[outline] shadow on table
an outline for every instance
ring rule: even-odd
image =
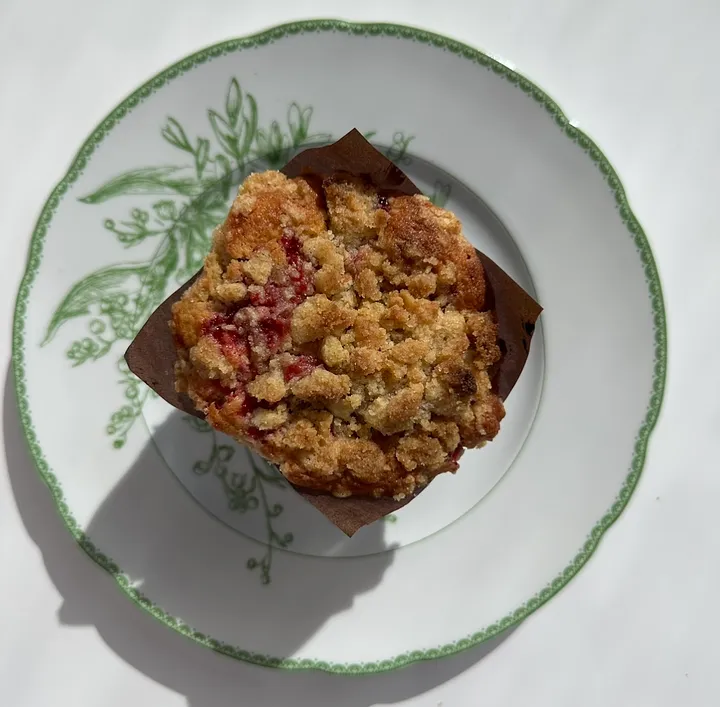
[[[153,680],[186,697],[188,707],[217,707],[246,704],[256,707],[316,707],[320,705],[358,707],[399,702],[431,690],[465,671],[494,649],[512,633],[512,629],[478,647],[448,658],[416,664],[391,673],[352,677],[312,672],[291,672],[258,667],[221,656],[177,634],[134,606],[109,577],[94,564],[66,531],[51,498],[30,457],[20,424],[11,371],[6,378],[4,397],[4,438],[7,466],[15,500],[26,529],[41,552],[48,574],[64,600],[57,614],[61,625],[93,625],[107,645],[123,660]],[[170,482],[164,469],[158,469],[156,452],[146,451],[108,497],[91,522],[90,534],[94,537],[112,533],[130,533],[133,538],[157,538],[135,567],[124,567],[132,576],[149,577],[153,575],[142,568],[146,560],[148,569],[163,550],[162,538],[178,543],[203,541],[191,539],[181,527],[170,533],[166,532],[172,525],[172,509],[152,499],[162,498],[162,486]],[[283,635],[289,655],[315,633],[330,616],[349,607],[355,597],[378,583],[392,559],[392,551],[376,555],[379,564],[323,594],[323,600],[293,614],[292,626],[285,625]],[[246,631],[269,630],[265,612],[243,612]],[[383,524],[378,524],[378,547],[383,547]],[[299,576],[295,582],[311,587],[312,582]],[[151,456],[155,469],[147,469]],[[143,586],[152,597],[152,587]]]

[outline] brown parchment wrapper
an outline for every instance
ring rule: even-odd
[[[400,169],[375,148],[355,129],[336,142],[326,147],[308,149],[294,157],[281,171],[289,177],[306,177],[322,196],[321,184],[324,179],[346,175],[362,178],[373,185],[384,196],[414,195],[422,193]],[[496,264],[480,251],[476,251],[482,263],[486,278],[486,306],[496,313],[503,356],[492,375],[493,389],[502,400],[506,399],[519,377],[526,362],[536,321],[543,308]],[[204,415],[196,409],[186,394],[176,392],[174,367],[176,359],[176,347],[169,327],[172,306],[201,273],[198,273],[163,302],[151,316],[128,348],[125,358],[130,370],[165,400],[179,410],[203,419]],[[391,498],[374,499],[363,497],[340,498],[292,487],[307,501],[350,537],[361,528],[397,510],[413,500],[414,496],[397,501]]]

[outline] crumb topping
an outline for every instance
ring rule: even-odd
[[[204,272],[173,308],[172,327],[178,351],[177,383],[214,427],[251,446],[276,464],[293,485],[343,496],[353,495],[406,497],[442,472],[455,471],[463,448],[481,446],[497,434],[505,409],[491,388],[491,371],[500,358],[496,322],[485,306],[485,281],[481,263],[463,234],[457,217],[421,196],[385,197],[357,179],[326,181],[319,195],[305,180],[270,171],[247,177],[224,223],[216,229]]]

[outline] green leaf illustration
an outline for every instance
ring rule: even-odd
[[[167,221],[171,221],[177,218],[177,208],[175,202],[170,200],[163,200],[155,203],[152,206],[158,218]]]
[[[271,168],[275,169],[282,165],[286,160],[287,153],[286,149],[288,140],[286,136],[283,134],[277,121],[272,121],[268,131],[258,129],[256,135],[257,155],[266,160]]]
[[[111,291],[115,291],[124,286],[133,278],[143,278],[147,270],[147,264],[126,264],[106,267],[89,275],[75,284],[66,295],[53,315],[49,323],[43,345],[50,341],[62,324],[73,318],[89,314],[91,305],[98,303]]]
[[[288,110],[287,118],[293,145],[297,146],[305,141],[308,135],[308,129],[312,113],[312,107],[309,106],[303,109],[294,101]]]
[[[130,213],[130,219],[117,222],[112,219],[106,219],[103,224],[106,229],[114,234],[117,238],[126,248],[133,247],[147,238],[162,235],[166,232],[165,228],[157,229],[149,226],[150,214],[145,209],[133,208]],[[152,207],[155,208],[158,204],[171,205],[174,209],[174,202],[168,200],[160,202]],[[166,212],[166,207],[163,207],[162,211]]]
[[[184,151],[192,153],[193,151],[190,143],[184,130],[178,121],[174,118],[170,117],[166,126],[162,129],[161,134],[166,141]]]
[[[97,340],[86,337],[81,340],[73,342],[73,343],[66,353],[67,358],[72,362],[72,366],[76,367],[84,363],[89,360],[96,360],[102,353],[102,349],[101,345]]]
[[[197,180],[182,174],[187,172],[185,167],[149,167],[128,171],[111,179],[94,192],[86,196],[79,198],[80,202],[88,204],[97,204],[122,195],[153,194],[177,194],[189,196],[197,192],[198,188]]]
[[[255,98],[250,94],[246,94],[245,99],[243,113],[243,141],[240,151],[242,156],[246,157],[249,153],[251,147],[256,135],[258,118],[257,104]]]
[[[330,140],[331,136],[325,133],[313,134],[309,133],[310,122],[314,109],[310,106],[303,108],[294,101],[288,109],[287,119],[290,135],[290,141],[293,147],[296,148],[308,142],[326,142]]]
[[[198,179],[200,179],[209,159],[210,141],[204,138],[198,138],[197,144],[197,148],[195,152],[195,160],[196,172]]]
[[[230,124],[213,109],[208,109],[208,117],[214,134],[224,151],[232,156],[237,158],[238,154],[238,140],[234,133]]]
[[[228,199],[231,193],[233,185],[233,170],[230,162],[224,154],[218,154],[215,158],[215,162],[218,167],[220,180],[219,183],[219,187],[223,195],[223,199]]]
[[[158,248],[153,259],[144,267],[145,273],[135,298],[136,306],[135,327],[139,329],[152,312],[162,301],[165,295],[167,286],[172,274],[177,271],[179,254],[176,238],[176,229],[172,229],[168,238],[163,241]]]
[[[230,126],[236,127],[239,116],[242,103],[242,93],[237,81],[234,77],[231,81],[226,98],[226,113]]]

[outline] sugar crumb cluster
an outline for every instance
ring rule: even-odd
[[[173,309],[172,327],[178,351],[177,385],[216,428],[254,448],[277,465],[292,484],[341,497],[353,495],[406,498],[441,472],[456,471],[463,448],[481,446],[497,434],[505,409],[491,387],[491,374],[500,357],[496,322],[485,301],[485,280],[481,264],[455,216],[421,196],[386,197],[358,179],[330,180],[320,186],[273,171],[250,175],[241,187],[225,222],[216,229],[204,271]]]

